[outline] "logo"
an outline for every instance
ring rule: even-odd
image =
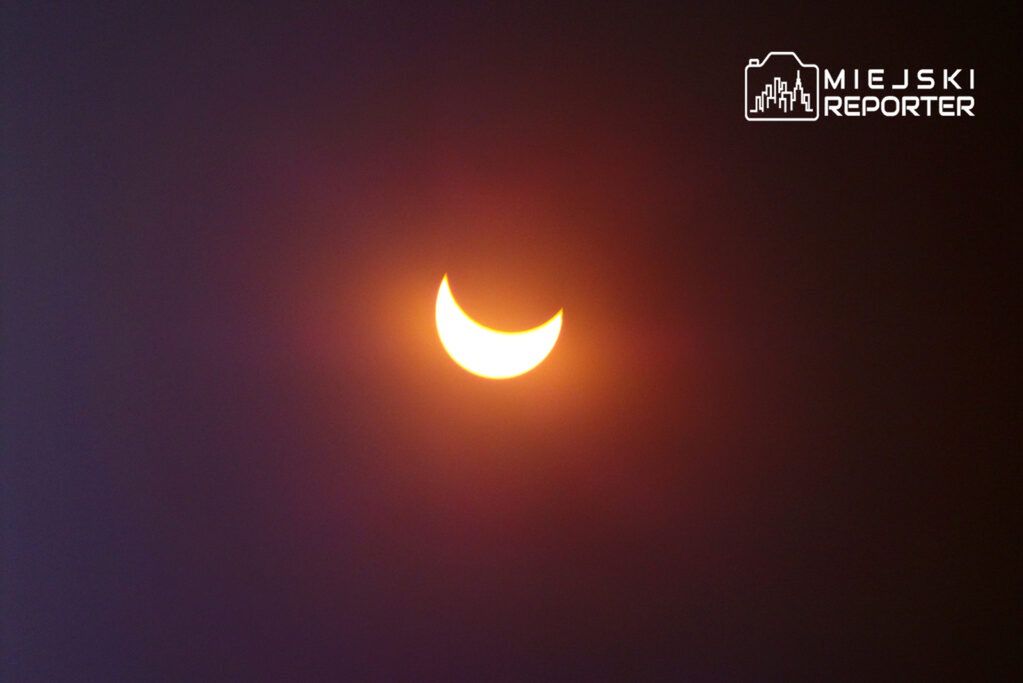
[[[816,121],[819,117],[820,82],[818,66],[804,63],[794,52],[770,52],[763,60],[751,59],[745,67],[745,116],[747,121]]]
[[[975,117],[975,70],[971,68],[925,68],[913,69],[853,68],[845,67],[833,69],[803,62],[794,51],[771,51],[762,59],[751,59],[745,67],[744,86],[745,120],[750,121],[817,121],[823,118],[894,117]]]

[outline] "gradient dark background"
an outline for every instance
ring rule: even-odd
[[[2,17],[3,443],[3,681],[222,680],[964,680],[1009,674],[1008,640],[1018,640],[1018,533],[1012,518],[1020,472],[1005,393],[1018,368],[1018,172],[1019,8],[820,6],[793,7],[417,6],[413,3],[248,7],[5,3]],[[814,124],[751,124],[742,119],[742,70],[748,59],[787,48],[822,66],[976,68],[976,119],[827,120]],[[464,373],[445,356],[433,331],[433,297],[445,271],[465,309],[492,326],[529,327],[565,307],[565,330],[551,357],[534,372],[511,382],[487,382]]]

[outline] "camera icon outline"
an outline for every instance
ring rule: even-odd
[[[744,116],[747,121],[754,122],[810,122],[820,120],[820,70],[819,65],[806,63],[793,51],[771,51],[762,59],[752,58],[747,63],[744,70]],[[750,116],[751,111],[749,95],[749,77],[751,69],[756,70],[766,66],[771,57],[791,57],[797,65],[797,75],[804,69],[810,70],[814,73],[813,106],[813,116]]]

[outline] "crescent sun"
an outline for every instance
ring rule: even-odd
[[[447,352],[456,363],[469,372],[482,377],[493,379],[506,379],[526,373],[541,363],[551,352],[560,334],[562,325],[563,309],[541,325],[524,331],[509,332],[492,329],[480,324],[467,315],[455,300],[445,273],[440,285],[436,302],[436,324],[441,343]]]

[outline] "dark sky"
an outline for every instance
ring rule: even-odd
[[[432,3],[351,3],[349,7],[80,4],[5,3],[1,20],[3,509],[2,680],[14,681],[963,680],[1008,669],[1009,654],[995,643],[1018,630],[1018,534],[1009,522],[1021,476],[1005,393],[1017,372],[1019,135],[1018,8],[809,4],[804,7],[467,6]],[[793,50],[821,66],[977,69],[976,119],[830,119],[813,124],[750,124],[742,118],[743,66],[771,50]],[[564,333],[550,358],[530,375],[500,383],[467,375],[444,354],[433,329],[433,298],[445,272],[462,304],[482,322],[511,329],[536,325],[564,306]]]

